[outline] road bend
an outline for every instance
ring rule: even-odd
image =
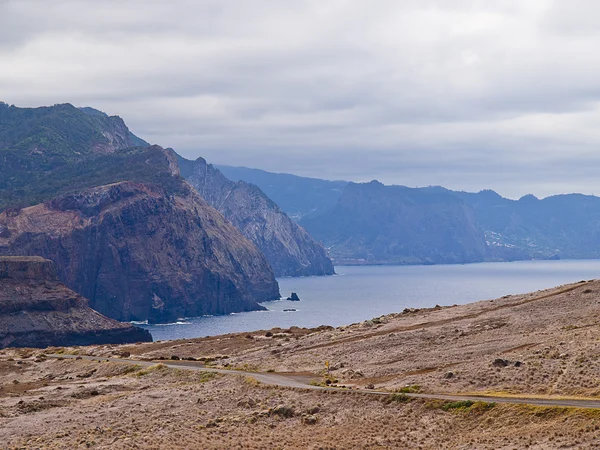
[[[341,392],[360,395],[367,395],[387,396],[393,393],[391,392],[362,389],[349,389],[345,388],[317,386],[309,384],[309,377],[303,377],[281,373],[250,372],[246,371],[214,368],[198,363],[183,361],[173,361],[167,362],[163,360],[151,361],[143,361],[120,358],[101,357],[78,355],[62,355],[56,354],[47,356],[54,358],[73,359],[81,359],[91,361],[106,361],[138,365],[142,367],[147,367],[161,363],[168,368],[250,377],[265,385],[317,391]],[[462,401],[487,402],[530,405],[548,407],[569,407],[589,409],[600,409],[600,400],[578,399],[564,399],[488,396],[424,393],[406,393],[405,395],[412,398],[431,399],[449,401]]]

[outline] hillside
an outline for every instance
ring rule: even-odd
[[[600,436],[597,424],[599,395],[596,379],[600,377],[600,357],[597,348],[599,281],[588,281],[537,292],[459,306],[405,311],[338,328],[280,329],[176,341],[112,347],[63,348],[55,350],[74,359],[53,359],[38,351],[2,351],[0,359],[0,437],[10,447],[75,447],[82,442],[91,447],[129,448],[134,436],[152,437],[152,445],[162,448],[262,448],[395,448],[504,450],[521,449],[595,448]],[[481,402],[428,399],[442,393],[464,396],[485,396]],[[289,380],[290,387],[271,386],[261,381],[271,377]],[[302,382],[307,387],[345,386],[338,391],[320,391],[297,388]],[[204,368],[230,368],[225,374],[207,372]],[[588,404],[588,409],[555,405],[569,403]],[[94,355],[98,360],[75,359],[75,355]],[[18,375],[20,385],[10,382]],[[409,397],[419,392],[423,398]]]
[[[504,198],[492,191],[483,191],[475,194],[467,193],[455,193],[473,208],[480,228],[484,231],[489,248],[489,259],[543,259],[554,258],[575,259],[596,258],[600,257],[600,197],[577,194],[560,195],[539,199],[529,194],[516,201]]]
[[[486,256],[486,246],[483,233],[479,229],[472,209],[453,193],[435,189],[414,189],[398,186],[387,186],[375,181],[370,183],[361,184],[349,183],[336,205],[326,213],[315,218],[302,220],[302,224],[312,236],[324,243],[337,263],[383,263],[404,264],[461,263],[483,261]]]
[[[294,222],[270,199],[255,185],[242,181],[234,182],[229,180],[217,169],[200,157],[194,162],[179,158],[180,169],[186,176],[187,181],[215,208],[261,250],[268,260],[277,276],[298,276],[331,275],[335,273],[332,263],[322,246],[313,240],[303,228]]]
[[[78,109],[69,104],[38,108],[18,108],[1,104],[0,109],[0,157],[10,164],[0,166],[0,241],[0,255],[40,255],[56,262],[59,277],[67,286],[90,300],[91,306],[107,316],[121,320],[148,320],[152,322],[171,322],[181,317],[262,309],[258,302],[279,298],[278,286],[269,263],[256,247],[199,196],[180,176],[175,154],[172,150],[151,146],[132,134],[121,119],[90,108]]]
[[[34,204],[37,199],[31,192],[31,186],[44,179],[47,174],[59,168],[63,168],[63,175],[68,172],[65,168],[68,164],[98,155],[104,155],[130,147],[146,147],[147,143],[130,132],[122,119],[116,116],[112,117],[90,108],[82,110],[66,104],[35,108],[20,108],[0,102],[0,211],[9,206],[20,206]]]

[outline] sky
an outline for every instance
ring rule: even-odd
[[[134,133],[152,143],[172,148],[187,158],[203,156],[211,163],[253,167],[314,177],[418,186],[435,185],[471,191],[491,188],[513,199],[531,192],[539,197],[560,193],[577,192],[600,195],[600,24],[600,1],[501,0],[495,1],[440,0],[232,0],[141,0],[0,0],[0,101],[30,107],[68,102],[78,106],[90,106],[123,118]]]

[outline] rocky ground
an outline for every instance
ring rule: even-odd
[[[312,377],[314,383],[331,383],[357,390],[370,388],[393,391],[558,397],[600,398],[600,330],[600,281],[590,281],[539,292],[460,306],[403,312],[340,328],[274,330],[189,340],[121,346],[105,346],[35,350],[5,350],[0,353],[0,442],[3,448],[338,448],[507,449],[596,448],[600,438],[600,411],[575,409],[486,403],[465,404],[426,400],[411,400],[402,395],[376,397],[347,392],[314,392],[259,385],[252,377],[209,374],[156,366],[149,368],[124,363],[44,358],[43,353],[57,352],[142,359],[199,359],[212,366],[259,371],[293,372]]]

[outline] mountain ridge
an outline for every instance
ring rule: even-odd
[[[330,275],[335,273],[333,265],[325,251],[302,227],[291,220],[279,206],[266,195],[258,186],[242,181],[231,181],[212,165],[207,163],[205,159],[199,158],[193,162],[180,157],[179,163],[187,181],[214,207],[219,211],[251,241],[262,251],[269,261],[277,276],[297,276]]]

